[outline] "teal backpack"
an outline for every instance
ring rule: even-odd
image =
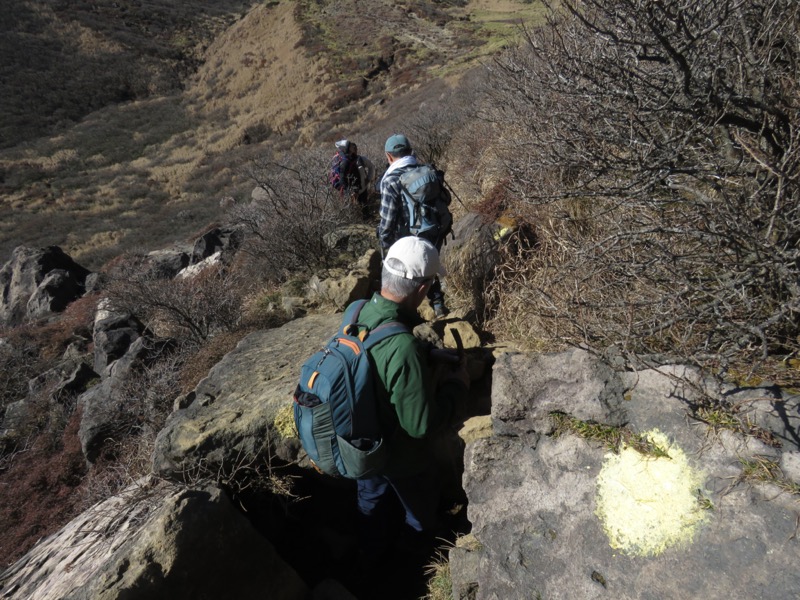
[[[386,461],[386,449],[377,417],[374,370],[368,352],[371,347],[390,336],[410,332],[406,326],[398,322],[386,323],[370,330],[357,323],[360,312],[368,300],[361,300],[350,305],[344,314],[341,331],[332,337],[323,348],[311,356],[302,366],[299,383],[294,394],[294,420],[302,445],[315,467],[326,474],[354,479],[370,476],[382,468]]]
[[[400,232],[401,236],[410,234],[426,239],[438,247],[438,242],[443,241],[452,230],[453,218],[449,208],[451,201],[451,195],[445,186],[443,172],[431,165],[421,164],[402,173],[399,178],[405,205],[404,212],[408,217],[408,230]]]

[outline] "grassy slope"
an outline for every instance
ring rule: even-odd
[[[125,3],[124,10],[110,2],[51,3],[15,0],[2,9],[3,51],[16,47],[2,73],[12,93],[3,94],[3,140],[25,140],[0,151],[0,257],[9,256],[15,245],[59,245],[92,269],[127,249],[162,247],[196,233],[219,216],[219,201],[223,196],[245,197],[252,185],[236,177],[236,167],[254,153],[331,142],[345,132],[382,132],[388,120],[406,110],[402,101],[426,82],[457,74],[504,43],[516,19],[533,15],[536,7],[521,2],[476,0],[463,7],[414,0],[401,5],[387,0],[318,3],[285,1],[258,4],[245,13],[242,2],[191,1],[178,10],[159,0]],[[34,56],[35,70],[23,68],[24,56]]]

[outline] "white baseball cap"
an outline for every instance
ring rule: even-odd
[[[389,249],[384,261],[384,267],[392,274],[408,279],[420,280],[432,278],[436,275],[445,276],[446,272],[440,260],[439,254],[435,246],[427,240],[414,236],[406,236],[395,242]],[[404,266],[403,270],[390,267],[387,261],[392,258],[398,260]]]

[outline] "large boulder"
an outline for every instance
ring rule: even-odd
[[[372,293],[379,290],[382,264],[380,253],[373,249],[369,249],[364,252],[361,257],[346,269],[332,269],[320,275],[313,275],[308,284],[308,295],[311,300],[331,304],[341,311],[355,300],[371,297]]]
[[[131,427],[137,420],[136,413],[137,407],[131,403],[128,376],[135,364],[144,362],[149,353],[142,338],[138,338],[130,347],[124,356],[112,364],[106,374],[98,384],[90,388],[78,397],[77,405],[82,414],[78,434],[84,456],[90,463],[94,463],[108,444],[129,434]]]
[[[296,573],[277,555],[273,546],[257,532],[217,487],[193,489],[154,480],[142,480],[123,492],[87,510],[58,532],[39,542],[34,548],[2,574],[2,597],[54,600],[152,599],[189,600],[218,598],[300,600],[307,598],[310,591]]]
[[[190,255],[185,251],[178,249],[164,249],[150,252],[145,257],[147,264],[147,272],[149,276],[160,279],[172,279],[182,270],[190,264]]]
[[[374,227],[362,224],[353,224],[347,226],[341,227],[325,235],[324,240],[327,246],[333,250],[337,250],[343,253],[353,256],[363,256],[367,251],[376,249],[377,240]]]
[[[566,353],[530,355],[508,353],[500,356],[495,365],[492,382],[492,413],[495,430],[500,435],[523,436],[530,434],[550,433],[553,427],[550,413],[561,411],[585,421],[592,421],[614,425],[623,425],[627,420],[627,407],[623,400],[624,385],[618,375],[604,363],[595,359],[585,351],[575,349]]]
[[[57,246],[42,248],[31,248],[20,246],[14,249],[11,259],[0,269],[0,324],[17,325],[27,318],[38,318],[47,314],[64,310],[66,306],[84,293],[86,279],[90,271],[77,264]]]
[[[202,235],[195,241],[191,256],[191,264],[195,264],[201,262],[215,253],[219,252],[225,257],[234,254],[240,247],[244,237],[243,230],[236,228],[225,228],[215,227]]]
[[[73,301],[82,295],[84,288],[83,283],[78,281],[73,273],[64,269],[54,269],[48,272],[29,298],[26,307],[26,318],[33,319],[52,313],[61,312]]]
[[[243,461],[257,461],[266,457],[281,436],[276,432],[274,423],[279,412],[290,405],[302,362],[322,345],[339,326],[341,315],[315,315],[292,321],[280,328],[255,332],[246,337],[209,372],[179,409],[172,414],[157,438],[154,453],[154,471],[160,476],[180,481],[189,474],[230,472]]]
[[[102,301],[99,306],[95,315],[93,330],[94,348],[94,371],[106,378],[109,374],[111,365],[127,353],[133,343],[145,334],[145,326],[138,318],[125,311],[116,311],[109,308],[107,301]]]
[[[453,236],[449,236],[441,251],[443,263],[448,273],[446,280],[448,286],[458,289],[460,293],[466,295],[472,306],[478,313],[482,313],[485,306],[485,290],[502,258],[502,246],[507,243],[514,228],[509,222],[488,220],[480,214],[470,212],[456,221],[453,228]]]
[[[130,377],[138,368],[151,362],[152,358],[169,349],[171,342],[167,340],[156,341],[151,338],[143,324],[134,316],[126,312],[110,309],[107,302],[101,302],[95,315],[94,330],[94,372],[100,377],[100,382],[83,393],[78,397],[77,404],[81,412],[81,420],[78,433],[84,455],[89,462],[95,462],[110,441],[118,440],[128,434],[131,426],[137,424],[140,419],[136,412],[142,409],[131,400],[132,381]]]
[[[796,533],[797,500],[790,492],[799,482],[759,482],[747,477],[747,465],[784,464],[791,468],[794,452],[784,462],[781,449],[733,430],[710,430],[689,415],[711,396],[721,400],[718,389],[688,368],[672,367],[617,374],[596,358],[576,350],[560,354],[541,356],[517,354],[500,357],[495,365],[492,404],[492,434],[475,438],[466,447],[464,485],[469,500],[468,513],[472,526],[472,540],[450,551],[454,598],[642,599],[647,598],[793,598],[800,586],[796,563],[800,545]],[[622,425],[637,434],[644,434],[656,447],[645,455],[626,445],[614,452],[603,439],[591,441],[556,429],[553,413],[580,416],[580,423]],[[593,429],[597,437],[614,429]]]

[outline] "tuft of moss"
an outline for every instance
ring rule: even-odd
[[[758,456],[751,459],[739,458],[742,467],[742,471],[738,480],[743,481],[773,484],[782,490],[791,494],[800,496],[800,484],[787,479],[780,468],[777,462],[769,458],[761,456]]]
[[[427,566],[425,572],[428,577],[426,600],[452,600],[453,596],[452,581],[449,562],[444,556],[439,555],[431,564]]]
[[[585,439],[600,442],[608,449],[617,454],[622,448],[629,447],[644,455],[660,458],[670,458],[666,449],[660,447],[643,435],[634,433],[627,428],[607,425],[581,420],[562,412],[554,411],[549,414],[554,423],[554,429],[551,435],[557,437],[567,433],[571,433]]]
[[[715,431],[722,429],[727,430],[743,435],[753,437],[772,447],[780,447],[781,443],[775,437],[771,431],[757,425],[746,416],[739,417],[737,406],[727,406],[717,403],[699,406],[694,413],[694,417],[705,423]]]
[[[294,423],[293,410],[293,406],[291,403],[287,403],[284,407],[279,410],[273,424],[274,429],[276,430],[283,439],[294,438],[298,437],[298,433]]]

